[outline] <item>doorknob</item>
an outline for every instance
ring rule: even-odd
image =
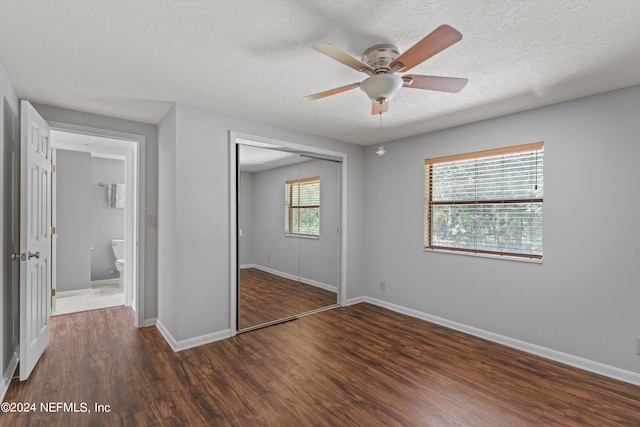
[[[18,253],[11,253],[10,258],[13,262],[13,260],[18,260],[20,256]]]
[[[28,252],[28,258],[29,260],[33,258],[39,259],[40,257],[40,255],[39,250],[38,252],[32,253],[33,252]]]

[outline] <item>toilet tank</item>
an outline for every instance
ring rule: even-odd
[[[125,257],[125,240],[121,239],[113,239],[112,242],[112,247],[115,259],[124,259]]]

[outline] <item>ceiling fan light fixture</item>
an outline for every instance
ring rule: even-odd
[[[403,84],[403,79],[398,75],[381,73],[371,76],[363,81],[360,85],[360,87],[367,95],[371,100],[380,103],[389,101]]]

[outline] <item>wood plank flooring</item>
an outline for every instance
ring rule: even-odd
[[[337,304],[337,294],[321,288],[278,276],[255,268],[240,269],[239,281],[240,287],[239,328],[243,329],[300,314],[306,312]]]
[[[131,309],[119,307],[54,317],[51,321],[51,343],[28,381],[11,383],[5,402],[48,402],[87,403],[90,413],[57,412],[0,413],[0,425],[5,426],[296,426],[640,426],[640,388],[576,369],[364,303],[327,311],[174,354],[155,327],[135,329]],[[95,413],[93,404],[111,405],[109,413]]]

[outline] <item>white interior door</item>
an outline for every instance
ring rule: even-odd
[[[51,266],[50,258],[51,230],[51,161],[50,128],[28,101],[21,101],[21,183],[20,192],[21,196],[20,231],[21,258],[20,275],[20,380],[26,380],[32,371],[49,342],[49,322],[51,306],[51,292],[50,288]]]

